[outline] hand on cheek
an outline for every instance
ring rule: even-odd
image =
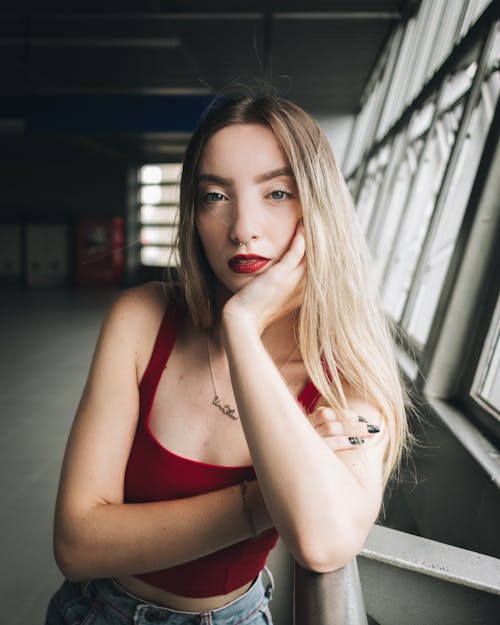
[[[278,262],[260,275],[256,277],[229,299],[224,308],[223,313],[227,319],[244,318],[255,326],[260,333],[274,321],[296,309],[301,304],[304,285],[305,267],[306,269],[304,227],[300,219],[291,243],[289,247]]]

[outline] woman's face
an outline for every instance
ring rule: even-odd
[[[295,182],[288,164],[272,131],[267,127],[256,124],[239,124],[229,126],[217,132],[209,139],[203,153],[196,182],[197,188],[196,220],[198,232],[210,265],[219,281],[231,292],[236,292],[255,276],[264,272],[281,258],[290,245],[302,213]]]

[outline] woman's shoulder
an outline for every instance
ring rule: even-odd
[[[178,285],[157,281],[152,281],[123,290],[116,298],[108,309],[104,323],[104,327],[122,327],[121,337],[128,336],[127,340],[135,343],[136,350],[141,347],[136,343],[147,344],[155,337],[162,320],[167,310],[182,306],[182,293]]]
[[[140,285],[128,288],[121,292],[112,304],[112,308],[118,309],[121,314],[126,314],[128,318],[149,323],[154,319],[162,319],[167,309],[172,309],[182,305],[183,298],[179,285],[172,283],[167,283],[159,281],[151,281]]]
[[[139,373],[143,371],[146,365],[162,321],[167,310],[182,306],[182,293],[178,285],[155,281],[124,289],[118,296],[108,310],[104,325],[110,328],[110,332],[121,342],[127,342],[130,348],[135,355],[136,366]]]

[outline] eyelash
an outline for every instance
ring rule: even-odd
[[[275,193],[280,193],[284,196],[278,199],[277,198],[273,198],[271,199],[275,199],[275,201],[281,201],[287,198],[289,199],[293,197],[291,193],[286,191],[282,189],[276,189],[269,194],[269,196],[273,195]]]
[[[204,194],[203,193],[200,197],[200,198],[203,203],[214,203],[219,201],[223,201],[221,199],[213,200],[209,200],[210,196],[220,196],[220,198],[226,197],[222,194],[218,192],[209,192]]]
[[[222,199],[226,197],[222,193],[216,192],[207,192],[209,193],[202,194],[200,198],[202,202],[207,203],[215,203],[224,200]],[[290,193],[282,189],[275,189],[269,193],[266,197],[269,197],[276,193],[283,194],[283,196],[279,198],[270,198],[279,202],[286,198],[290,199],[294,196]],[[219,196],[219,199],[210,199],[211,196]]]

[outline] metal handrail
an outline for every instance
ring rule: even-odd
[[[356,558],[342,568],[328,573],[318,573],[302,568],[296,561],[294,568],[294,625],[368,625],[363,596]]]

